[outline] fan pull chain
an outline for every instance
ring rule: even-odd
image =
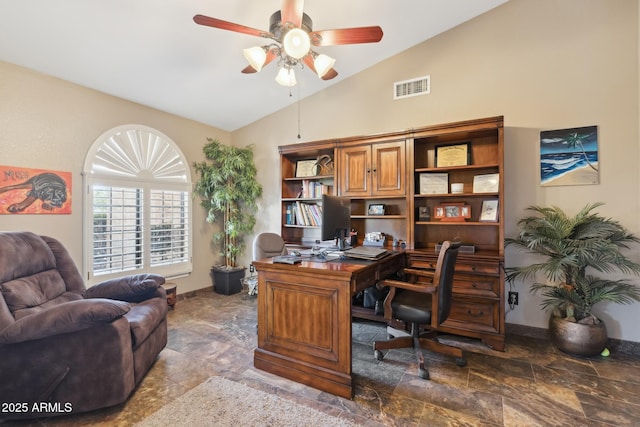
[[[300,126],[301,128],[300,121],[300,115],[301,117],[300,110],[300,88],[298,88],[298,98],[297,102],[298,114],[298,131],[297,138],[300,139],[301,139],[301,133]]]

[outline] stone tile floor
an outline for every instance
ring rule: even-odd
[[[5,423],[1,425],[42,426],[129,426],[142,419],[212,376],[219,375],[309,406],[321,411],[368,425],[401,426],[640,426],[640,356],[614,352],[609,358],[577,358],[558,352],[545,340],[519,336],[507,336],[506,352],[493,351],[477,340],[455,337],[442,337],[443,341],[453,342],[466,350],[467,366],[459,368],[451,358],[426,353],[431,380],[418,378],[412,350],[390,350],[381,363],[374,359],[371,345],[374,340],[387,338],[383,323],[354,320],[353,325],[353,363],[356,391],[354,400],[346,400],[256,369],[253,365],[253,350],[256,345],[256,299],[242,293],[229,296],[219,295],[206,288],[179,300],[175,310],[169,312],[169,342],[144,380],[125,404],[84,414],[39,420]]]

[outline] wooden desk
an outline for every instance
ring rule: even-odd
[[[353,398],[352,366],[351,299],[352,295],[391,275],[404,266],[404,253],[396,252],[380,261],[367,261],[345,260],[325,263],[306,261],[296,265],[275,264],[268,260],[254,262],[258,275],[258,346],[254,352],[254,363],[255,367],[345,398]]]

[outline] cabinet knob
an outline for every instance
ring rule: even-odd
[[[481,317],[485,314],[481,311],[479,311],[479,312],[475,314],[470,310],[471,309],[467,310],[467,314],[473,317]]]

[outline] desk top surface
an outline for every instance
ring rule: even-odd
[[[340,274],[353,274],[371,268],[375,268],[379,265],[386,262],[393,261],[396,257],[404,255],[404,252],[398,251],[392,251],[389,255],[378,260],[367,260],[346,258],[342,259],[331,259],[324,261],[316,261],[311,258],[305,260],[304,256],[298,264],[274,263],[272,259],[266,259],[258,261],[254,261],[253,263],[257,271],[266,270],[283,270],[300,271],[301,269],[308,270],[320,270],[325,274],[329,274],[333,273]]]

